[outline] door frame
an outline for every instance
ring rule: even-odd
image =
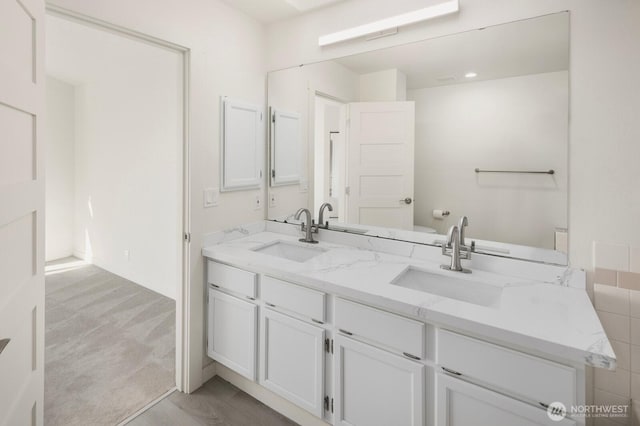
[[[180,185],[177,202],[179,206],[179,227],[182,231],[178,238],[180,258],[179,264],[180,278],[176,294],[176,363],[175,376],[176,388],[183,392],[190,389],[189,380],[191,367],[189,363],[191,346],[189,329],[190,295],[190,269],[191,211],[190,196],[191,191],[190,172],[190,61],[191,52],[189,48],[133,30],[47,3],[46,8],[46,15],[54,16],[78,23],[90,27],[146,43],[153,46],[174,51],[181,56],[182,64],[182,128],[183,126],[181,148],[182,162],[178,161]]]
[[[320,97],[341,104],[346,105],[350,102],[327,92],[329,91],[322,90],[309,81],[307,89],[307,165],[307,187],[308,199],[307,204],[311,211],[314,207],[315,191],[315,184],[314,180],[315,174],[315,110],[316,97]]]

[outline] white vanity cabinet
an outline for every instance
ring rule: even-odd
[[[208,323],[207,354],[213,359],[246,377],[252,380],[256,380],[256,354],[258,307],[254,304],[236,297],[226,294],[214,289],[208,289]]]
[[[268,308],[264,308],[261,315],[260,352],[260,384],[308,411],[321,419],[323,415],[324,385],[324,350],[325,330],[321,328],[277,312]]]
[[[438,362],[441,366],[437,379],[437,426],[451,426],[472,424],[472,418],[484,425],[481,419],[490,419],[493,426],[565,424],[576,424],[576,421],[566,418],[561,421],[551,421],[544,407],[558,401],[568,408],[577,404],[577,372],[575,368],[544,359],[446,330],[440,329],[438,333]],[[469,382],[482,383],[482,387],[478,385]]]
[[[507,426],[574,425],[584,426],[585,418],[552,420],[544,407],[555,402],[562,402],[567,408],[585,403],[583,366],[547,359],[391,312],[305,286],[208,260],[208,356],[261,386],[259,394],[267,389],[315,416],[309,423],[324,422],[341,426],[472,426],[480,425]]]
[[[335,298],[334,307],[334,321],[339,333],[334,342],[334,405],[336,424],[347,426],[362,425],[381,425],[414,426],[423,425],[425,417],[424,408],[426,399],[425,374],[425,366],[420,360],[424,358],[425,346],[425,324],[414,320],[341,298]]]
[[[390,426],[422,426],[424,422],[425,390],[425,365],[346,337],[337,335],[334,342],[334,393],[334,424],[344,426]]]
[[[444,374],[438,374],[436,379],[437,387],[437,426],[465,426],[480,425],[503,426],[529,426],[576,425],[575,421],[568,418],[553,420],[548,416],[546,411],[504,395]]]

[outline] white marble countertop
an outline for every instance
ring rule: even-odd
[[[574,274],[568,269],[500,258],[503,264],[511,266],[496,274],[499,269],[489,261],[476,260],[478,265],[492,266],[483,270],[472,267],[473,273],[462,278],[459,273],[443,271],[438,266],[448,258],[442,256],[436,261],[433,247],[420,249],[431,251],[428,256],[417,256],[415,246],[406,255],[390,254],[391,249],[377,250],[379,244],[412,245],[408,243],[363,240],[364,236],[342,236],[337,232],[321,231],[313,236],[321,242],[313,247],[323,248],[324,252],[304,262],[298,262],[253,251],[275,241],[297,242],[300,235],[299,230],[291,225],[262,222],[247,227],[211,234],[205,238],[204,256],[232,265],[298,283],[420,319],[440,326],[454,329],[573,362],[601,368],[615,369],[616,357],[584,287],[568,284],[570,280],[584,281],[584,273]],[[456,277],[491,283],[501,288],[500,301],[496,306],[486,307],[399,286],[391,282],[410,266],[440,274],[452,274]],[[335,243],[343,237],[345,244]],[[512,265],[520,265],[521,273]]]

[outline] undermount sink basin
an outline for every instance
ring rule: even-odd
[[[502,288],[474,280],[472,275],[466,275],[462,278],[455,276],[459,272],[446,272],[440,273],[430,272],[419,269],[410,266],[393,280],[391,284],[420,291],[487,307],[499,307]]]
[[[296,243],[280,241],[277,241],[255,249],[253,251],[298,262],[304,262],[325,252],[326,250],[322,248],[303,245],[306,243]]]

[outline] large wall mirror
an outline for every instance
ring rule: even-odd
[[[559,264],[567,264],[569,80],[569,12],[563,12],[273,72],[268,74],[268,104],[272,111],[285,111],[297,118],[299,140],[286,161],[294,162],[300,177],[287,185],[270,185],[268,219],[288,221],[299,207],[306,207],[316,214],[323,203],[331,203],[334,211],[325,213],[330,229],[439,245],[450,228],[464,215],[470,218],[466,236],[476,242],[476,251]],[[278,141],[270,137],[270,152],[278,152]],[[277,131],[278,121],[271,123],[271,136]],[[278,177],[277,164],[269,165]]]

